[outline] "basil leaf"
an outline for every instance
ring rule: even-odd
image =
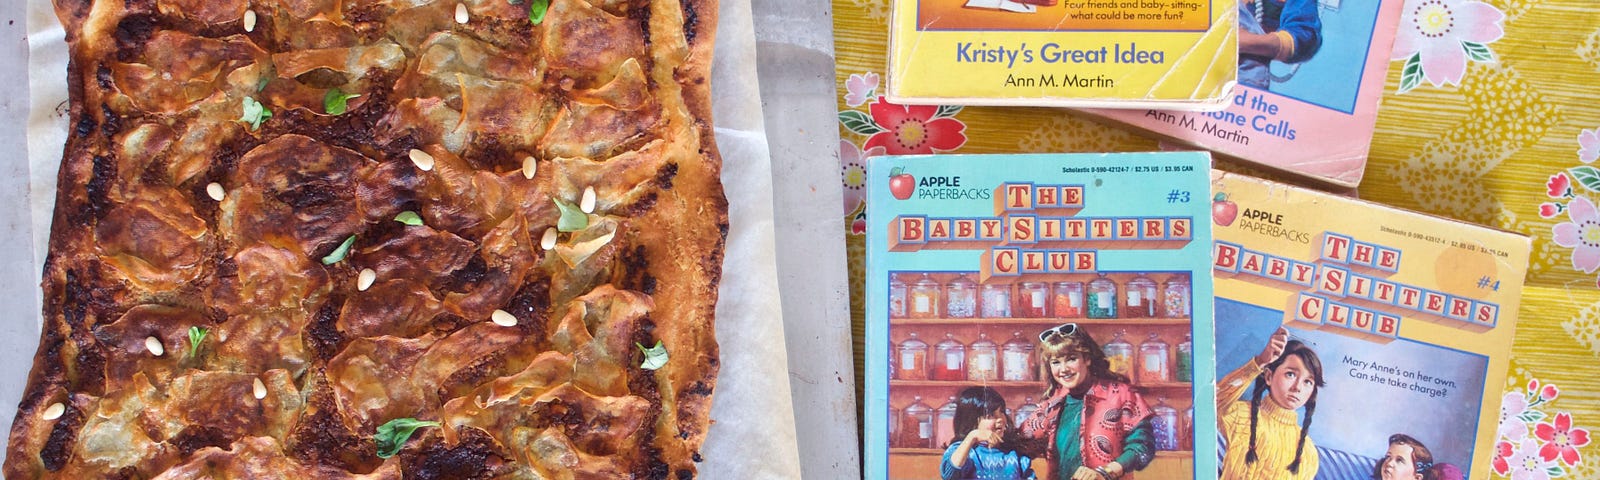
[[[643,352],[645,356],[641,368],[648,370],[656,370],[664,366],[668,359],[668,353],[659,339],[655,346],[648,348],[636,342],[636,346]]]
[[[588,217],[576,206],[553,197],[553,200],[560,211],[560,217],[557,223],[557,230],[563,232],[573,232],[582,230],[588,227]]]
[[[332,252],[328,255],[322,258],[321,261],[324,265],[330,265],[338,262],[344,259],[347,255],[355,240],[355,236],[351,235]]]
[[[261,123],[272,116],[272,113],[262,104],[250,97],[243,98],[243,114],[239,120],[250,124],[252,131],[258,130]]]
[[[539,25],[543,20],[548,10],[549,4],[549,0],[531,0],[529,3],[530,7],[529,12],[529,20],[534,25]]]
[[[202,343],[209,332],[208,328],[197,326],[191,326],[188,331],[188,339],[190,346],[187,356],[192,357],[196,356]]]
[[[421,421],[414,418],[398,418],[389,421],[377,428],[374,438],[377,448],[377,456],[381,458],[389,458],[396,454],[417,428],[441,426],[438,422],[430,421]]]
[[[332,88],[325,94],[324,101],[325,112],[330,115],[341,115],[347,111],[347,101],[362,95],[356,94],[347,94],[336,88]]]
[[[394,221],[410,226],[420,226],[424,224],[423,220],[421,218],[416,212],[407,210],[400,213],[394,218]]]

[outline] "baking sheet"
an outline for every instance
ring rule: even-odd
[[[715,131],[724,162],[723,178],[729,205],[730,225],[717,313],[717,338],[721,346],[722,364],[711,412],[713,422],[703,449],[702,479],[800,478],[782,316],[776,277],[772,206],[772,173],[758,89],[749,79],[756,78],[755,41],[749,2],[721,1],[712,84]],[[28,48],[27,67],[31,104],[27,121],[27,176],[5,176],[6,185],[28,181],[28,228],[8,222],[6,244],[18,247],[32,243],[32,262],[26,272],[33,305],[6,323],[0,343],[6,362],[0,408],[0,426],[8,432],[39,335],[38,280],[47,248],[57,171],[68,126],[59,108],[65,103],[66,47],[61,29],[48,0],[28,0]],[[21,67],[22,60],[7,57],[6,66]],[[7,264],[6,279],[15,278],[16,269]],[[24,69],[4,68],[13,73]]]

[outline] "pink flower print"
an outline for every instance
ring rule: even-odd
[[[867,102],[873,95],[880,82],[880,78],[878,74],[870,72],[863,74],[851,74],[845,83],[847,91],[845,98],[846,105],[850,107],[857,107]]]
[[[1535,435],[1541,440],[1546,442],[1539,451],[1539,457],[1546,462],[1551,462],[1559,457],[1562,462],[1570,467],[1582,460],[1577,448],[1585,446],[1589,443],[1589,432],[1585,429],[1573,428],[1570,413],[1562,412],[1556,414],[1554,423],[1539,423],[1535,428]]]
[[[1504,441],[1496,442],[1492,466],[1494,473],[1501,476],[1506,476],[1510,470],[1509,458],[1513,454],[1514,447],[1510,442]]]
[[[1584,163],[1591,163],[1600,157],[1600,129],[1591,129],[1587,130],[1581,130],[1578,139],[1580,147],[1578,152],[1579,160]]]
[[[1592,274],[1600,265],[1600,214],[1589,200],[1580,196],[1572,200],[1567,206],[1567,213],[1571,221],[1553,225],[1553,241],[1560,246],[1573,248],[1572,260],[1573,268]]]
[[[1502,25],[1505,15],[1491,5],[1477,1],[1459,0],[1407,0],[1402,14],[1400,30],[1397,34],[1391,56],[1392,60],[1404,60],[1419,54],[1424,77],[1432,86],[1458,85],[1465,72],[1469,43],[1486,50],[1485,45],[1501,38],[1505,32]]]
[[[1527,437],[1528,430],[1526,424],[1520,417],[1527,409],[1527,398],[1519,392],[1507,392],[1503,398],[1498,428],[1498,436],[1514,442],[1519,441]]]
[[[953,118],[938,116],[939,107],[923,105],[913,106],[892,104],[880,95],[868,108],[875,124],[885,130],[870,136],[863,146],[870,150],[876,147],[885,148],[890,155],[925,154],[955,150],[966,143],[965,124]]]
[[[866,173],[866,160],[872,156],[883,155],[886,150],[882,147],[871,148],[864,152],[850,141],[840,140],[839,147],[844,191],[843,200],[844,216],[852,213],[865,201]]]
[[[1539,390],[1540,382],[1536,379],[1530,379],[1527,385],[1527,392],[1531,395],[1535,393]]]
[[[1570,179],[1563,171],[1552,176],[1548,179],[1546,184],[1547,192],[1547,196],[1554,198],[1560,198],[1569,194],[1571,186]]]
[[[1547,469],[1553,466],[1550,462],[1542,460],[1539,454],[1539,443],[1531,437],[1521,440],[1520,445],[1512,454],[1508,460],[1508,465],[1511,471],[1510,476],[1512,480],[1548,480],[1550,476]]]
[[[1546,402],[1553,400],[1559,396],[1559,390],[1554,384],[1547,384],[1542,388],[1540,395],[1541,399]]]
[[[1551,203],[1542,203],[1539,208],[1539,215],[1543,218],[1549,219],[1555,217],[1561,213],[1561,208],[1559,204]]]

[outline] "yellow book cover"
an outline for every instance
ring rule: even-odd
[[[1217,391],[1221,473],[1222,479],[1403,478],[1483,478],[1491,461],[1501,400],[1531,243],[1525,236],[1214,170],[1212,174],[1213,204]]]
[[[894,0],[890,29],[888,98],[895,103],[1186,109],[1215,110],[1223,108],[1238,75],[1240,45],[1258,45],[1264,48],[1293,49],[1293,41],[1283,44],[1288,35],[1241,28],[1241,12],[1254,20],[1255,12],[1243,12],[1238,0]]]

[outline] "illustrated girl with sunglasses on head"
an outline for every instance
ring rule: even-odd
[[[1297,340],[1288,340],[1288,330],[1279,327],[1261,353],[1236,370],[1222,378],[1218,385],[1218,425],[1227,442],[1221,475],[1222,480],[1266,479],[1309,480],[1315,478],[1318,468],[1318,455],[1313,443],[1307,436],[1316,407],[1317,392],[1325,384],[1320,359],[1310,347]],[[1235,400],[1253,385],[1250,401]],[[1305,407],[1304,418],[1296,411]]]
[[[1040,348],[1036,349],[1041,377],[1045,379],[1045,401],[1035,413],[1023,422],[1020,433],[1025,442],[1024,451],[1042,453],[1049,466],[1048,480],[1099,480],[1132,479],[1131,472],[1145,468],[1155,455],[1151,409],[1125,376],[1113,372],[1101,347],[1082,329],[1075,324],[1064,324],[1040,333]]]
[[[1004,399],[997,391],[988,387],[976,386],[963,389],[958,396],[953,426],[958,434],[965,433],[947,447],[940,468],[942,480],[992,479],[1033,480],[1037,478],[1031,466],[1032,462],[1030,457],[1022,455],[1011,449],[1008,434],[1012,433]]]

